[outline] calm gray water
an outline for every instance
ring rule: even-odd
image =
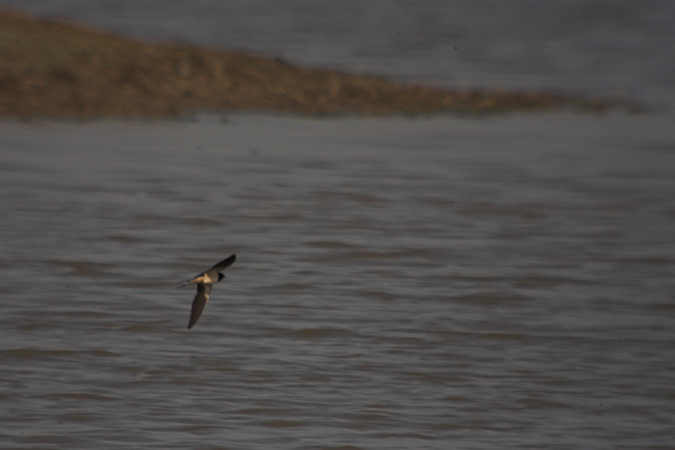
[[[599,449],[671,449],[675,434],[675,116],[664,110],[643,116],[560,114],[482,118],[316,120],[249,115],[164,122],[32,123],[0,122],[0,448],[17,449]],[[672,108],[675,95],[674,2],[658,1],[477,2],[473,1],[221,1],[0,0],[38,14],[63,16],[147,39],[187,41],[222,48],[242,48],[303,62],[450,85],[565,88],[594,93],[620,92]],[[193,291],[174,286],[232,253],[239,255],[194,330],[186,331]]]
[[[0,437],[7,448],[153,448],[275,449],[670,448],[675,440],[675,201],[675,154],[669,116],[605,117],[551,115],[542,117],[408,120],[347,119],[331,121],[234,115],[228,122],[206,116],[193,122],[1,125],[1,216]],[[215,289],[203,317],[192,331],[186,329],[193,289],[175,290],[176,284],[234,252],[239,259]]]

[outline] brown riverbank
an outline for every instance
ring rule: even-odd
[[[220,111],[254,111],[325,115],[340,114],[427,114],[440,113],[485,114],[513,111],[530,111],[573,108],[585,111],[602,111],[618,107],[632,107],[627,102],[548,92],[513,92],[497,90],[451,90],[405,84],[374,76],[352,75],[331,71],[296,67],[279,60],[260,58],[242,53],[215,51],[184,45],[161,45],[145,43],[61,21],[43,20],[12,12],[0,12],[0,116],[19,118],[55,117],[84,119],[107,117],[158,117],[177,116],[203,110]]]

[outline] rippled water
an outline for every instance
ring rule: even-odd
[[[2,307],[0,318],[0,438],[5,448],[202,448],[225,449],[669,448],[675,440],[675,277],[675,144],[667,116],[595,117],[562,115],[520,118],[403,120],[349,119],[328,121],[251,116],[164,123],[32,124],[0,123],[0,267]],[[193,290],[177,290],[174,285],[232,253],[239,255],[194,330],[186,330]]]
[[[313,120],[255,116],[199,117],[190,122],[69,124],[0,122],[0,447],[16,449],[450,449],[666,449],[675,443],[675,144],[671,112],[640,116],[545,116],[426,120],[374,119]],[[503,86],[574,89],[593,94],[620,92],[656,103],[673,104],[673,5],[662,1],[479,2],[424,0],[312,2],[229,1],[153,2],[94,0],[0,0],[0,5],[69,18],[148,39],[179,40],[222,48],[242,48],[303,63],[380,73],[452,86]],[[175,285],[232,253],[239,255],[194,330],[186,331],[193,290],[175,290]]]

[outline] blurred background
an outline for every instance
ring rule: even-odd
[[[454,87],[483,87],[565,89],[605,95],[619,94],[655,101],[673,100],[675,38],[672,33],[675,7],[670,2],[654,0],[637,3],[626,1],[599,1],[533,2],[528,0],[492,1],[393,0],[320,2],[300,0],[273,1],[257,0],[230,1],[196,0],[188,4],[179,1],[39,0],[28,2],[2,0],[0,6],[18,9],[47,17],[66,18],[122,34],[160,42],[185,42],[220,49],[244,50],[285,59],[296,64],[334,68],[350,72],[380,74],[408,80]]]

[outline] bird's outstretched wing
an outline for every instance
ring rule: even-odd
[[[234,254],[216,264],[205,272],[218,271],[225,269],[234,263],[236,259],[236,255]]]
[[[202,313],[208,301],[211,290],[211,285],[197,284],[197,293],[193,301],[192,306],[191,314],[188,326],[188,329],[190,329],[196,324]]]

